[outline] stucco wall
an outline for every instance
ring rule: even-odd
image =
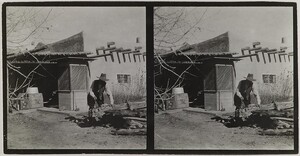
[[[125,95],[126,93],[126,87],[127,89],[127,93],[131,92],[128,88],[140,87],[137,85],[146,85],[146,58],[145,56],[141,55],[136,55],[136,61],[134,61],[134,57],[132,53],[129,54],[131,59],[131,62],[129,61],[128,54],[125,54],[125,57],[126,61],[124,62],[123,56],[120,52],[119,54],[120,60],[120,64],[118,60],[117,53],[113,51],[113,56],[114,60],[113,62],[110,56],[106,56],[107,61],[106,62],[104,57],[99,57],[95,60],[89,62],[90,70],[90,80],[89,84],[91,85],[92,82],[98,78],[96,77],[101,75],[101,73],[106,73],[109,80],[108,83],[113,91],[117,89],[123,88]],[[131,83],[129,84],[122,84],[118,83],[117,76],[117,74],[129,74],[131,77]],[[144,88],[146,87],[144,86],[140,86]],[[144,61],[143,56],[145,59]]]

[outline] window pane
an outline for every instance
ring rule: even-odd
[[[276,83],[276,75],[270,75],[270,83]]]
[[[269,83],[269,75],[263,75],[263,82],[265,83]]]
[[[117,74],[118,83],[130,83],[131,82],[131,78],[130,75],[121,74]]]

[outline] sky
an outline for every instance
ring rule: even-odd
[[[247,46],[251,46],[252,42],[259,41],[263,47],[269,47],[269,49],[276,48],[280,48],[280,46],[287,46],[289,51],[292,52],[293,42],[293,16],[291,7],[204,7],[184,7],[187,13],[186,22],[192,23],[201,18],[204,13],[204,15],[199,24],[195,26],[200,28],[193,33],[189,34],[182,42],[186,42],[190,44],[194,43],[198,43],[214,37],[219,35],[228,31],[229,32],[229,36],[234,42],[229,45],[233,47],[234,51]],[[285,39],[285,44],[281,44],[281,39],[283,36]],[[173,8],[168,8],[171,10]],[[205,12],[206,8],[208,10]]]
[[[85,51],[89,51],[94,52],[97,47],[105,46],[107,42],[114,41],[117,47],[130,48],[137,46],[142,46],[145,51],[146,45],[146,16],[144,7],[50,7],[36,7],[33,9],[43,9],[39,16],[45,16],[52,9],[49,19],[46,24],[51,28],[47,31],[43,31],[37,36],[28,40],[29,43],[34,43],[31,48],[35,46],[38,42],[51,43],[68,37],[83,31],[84,35]],[[180,42],[198,43],[216,36],[228,31],[231,39],[236,41],[230,45],[235,51],[241,48],[248,46],[253,42],[260,41],[264,47],[277,48],[284,45],[281,44],[281,38],[285,37],[285,46],[289,47],[288,51],[292,51],[293,41],[293,19],[291,7],[185,7],[187,14],[185,21],[192,23],[203,16],[200,22],[197,26],[198,30],[190,34]],[[141,43],[135,44],[136,37],[140,37]],[[26,7],[20,7],[17,9],[23,9]]]
[[[143,48],[142,52],[144,52],[146,47],[146,16],[144,7],[50,7],[35,7],[34,9],[43,9],[39,12],[39,16],[45,17],[50,10],[52,10],[47,21],[45,24],[50,30],[44,29],[28,40],[30,43],[30,48],[34,47],[38,42],[49,43],[55,42],[71,36],[83,31],[85,51],[95,52],[96,47],[106,46],[107,42],[115,41],[117,47],[123,47],[124,49],[131,48],[138,46],[142,46]],[[140,37],[140,44],[136,43],[136,37]],[[25,7],[19,8],[16,9],[25,9]],[[35,43],[32,46],[31,43]]]

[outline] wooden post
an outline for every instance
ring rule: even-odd
[[[264,52],[262,52],[263,60],[264,60],[264,64],[266,64],[266,60],[265,57]]]
[[[121,63],[119,55],[119,52],[116,52],[119,63],[120,65]]]
[[[126,62],[125,54],[123,53],[122,52],[124,62]]]
[[[274,52],[274,58],[276,64],[276,54]]]
[[[256,56],[257,60],[257,62],[261,62],[260,61],[258,53],[260,51],[255,51]]]
[[[245,52],[244,54],[245,50],[249,50],[250,48],[251,47],[246,47],[241,49],[242,55],[245,55]]]
[[[136,58],[134,54],[133,53],[134,62],[136,62]]]
[[[138,56],[139,60],[140,63],[141,61],[139,53],[137,56]]]
[[[129,54],[128,52],[128,56],[130,63],[131,61],[130,52]]]
[[[270,54],[268,54],[269,62],[271,62],[271,58]]]
[[[285,63],[286,62],[286,58],[285,55],[287,54],[281,54],[279,55],[283,55],[284,59]]]
[[[253,61],[252,58],[252,56],[250,56],[251,63]],[[251,51],[249,50],[248,49],[249,55],[251,55]]]
[[[104,57],[106,62],[107,62],[107,59],[105,55]],[[105,50],[103,50],[103,54],[106,54]]]
[[[281,63],[281,55],[278,54],[279,60]]]
[[[261,49],[261,47],[254,47],[257,45],[253,45],[253,48],[248,50],[249,52],[249,56],[251,53],[251,51],[255,51],[256,54],[258,53],[256,51]],[[259,61],[259,59],[258,55],[256,55],[258,61]],[[250,55],[250,59],[252,63],[252,58]]]
[[[143,60],[145,63],[145,55],[143,55]]]
[[[114,59],[112,51],[111,53],[110,51],[111,57],[112,62],[114,62]]]

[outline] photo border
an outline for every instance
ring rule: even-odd
[[[2,4],[2,30],[3,62],[3,139],[4,153],[7,154],[78,154],[85,153],[134,154],[211,154],[220,154],[224,155],[233,154],[296,154],[299,152],[298,123],[298,54],[294,53],[294,106],[294,150],[170,150],[154,149],[154,127],[155,129],[154,120],[154,76],[153,67],[154,58],[153,17],[153,8],[156,7],[293,7],[293,26],[294,52],[298,52],[297,19],[297,2],[264,2],[260,1],[254,2],[181,2],[141,2],[143,1],[133,2],[117,1],[111,2],[107,1],[103,2],[97,2],[91,1],[85,2],[81,1],[59,2],[48,2],[6,2]],[[128,150],[124,149],[7,149],[7,90],[7,77],[6,53],[7,55],[6,46],[6,8],[15,6],[54,7],[145,7],[146,11],[146,54],[147,92],[147,145],[146,149],[132,149]]]

